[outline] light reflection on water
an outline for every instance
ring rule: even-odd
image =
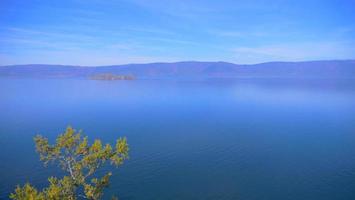
[[[107,191],[107,197],[116,194],[122,199],[290,199],[318,199],[327,200],[354,199],[355,177],[355,80],[309,79],[244,79],[240,80],[222,79],[191,81],[193,80],[155,80],[119,81],[57,80],[0,79],[0,161],[0,199],[5,198],[14,188],[16,184],[22,184],[28,181],[40,187],[47,184],[46,177],[59,172],[54,166],[43,168],[35,152],[32,138],[35,134],[40,133],[52,139],[69,124],[82,129],[91,139],[100,138],[107,142],[113,141],[120,136],[127,136],[131,148],[130,159],[123,167],[115,170],[111,186]]]

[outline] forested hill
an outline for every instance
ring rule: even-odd
[[[99,74],[107,73],[121,75],[129,75],[138,78],[163,78],[186,77],[355,77],[355,60],[334,60],[332,61],[318,61],[296,62],[271,62],[258,64],[242,65],[224,62],[197,62],[193,61],[189,62],[163,63],[135,64],[91,67],[79,66],[53,65],[38,64],[3,66],[0,67],[0,77],[26,77],[49,78],[87,78]]]

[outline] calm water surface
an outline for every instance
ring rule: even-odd
[[[92,140],[98,137],[106,142],[112,142],[120,136],[126,136],[131,147],[130,158],[121,168],[114,169],[111,187],[105,191],[108,197],[116,193],[122,200],[229,199],[252,200],[355,200],[355,80],[307,79],[309,80],[263,79],[224,80],[157,80],[117,81],[0,79],[0,199],[5,199],[17,184],[30,182],[39,187],[45,186],[49,175],[62,175],[55,166],[43,167],[34,149],[33,136],[39,133],[53,140],[68,124],[81,129]]]

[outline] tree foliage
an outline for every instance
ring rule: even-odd
[[[112,174],[110,171],[100,178],[95,177],[94,174],[104,163],[108,162],[117,167],[121,165],[128,157],[129,148],[125,137],[118,139],[114,148],[109,144],[103,145],[100,140],[96,140],[90,145],[87,137],[82,137],[82,132],[69,127],[64,132],[58,136],[55,144],[51,145],[47,138],[37,135],[34,139],[36,146],[36,150],[40,156],[40,160],[44,162],[45,166],[49,163],[57,163],[68,174],[61,179],[54,177],[48,178],[49,186],[39,191],[28,183],[21,187],[17,186],[14,193],[10,194],[10,198],[16,200],[66,200],[85,199],[96,200],[101,199],[104,190],[109,184],[109,179]]]

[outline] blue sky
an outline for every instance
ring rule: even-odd
[[[291,61],[333,59],[355,59],[355,0],[297,0],[293,1],[281,0],[178,0],[58,0],[0,0],[0,65],[37,63],[83,65],[87,66],[132,63],[161,62],[170,62],[187,60],[210,61],[224,61],[238,63],[255,63],[273,61]]]

